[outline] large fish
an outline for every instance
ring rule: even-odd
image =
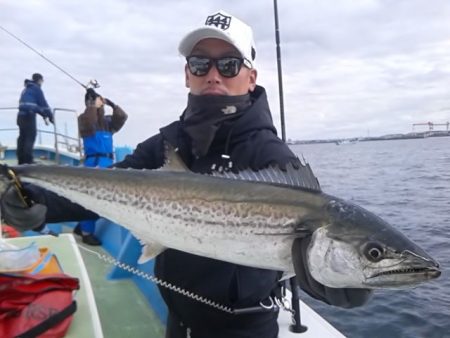
[[[440,276],[439,264],[419,247],[383,220],[365,209],[335,197],[323,193],[309,166],[305,164],[296,169],[289,164],[285,170],[270,168],[256,172],[250,171],[219,173],[210,176],[193,173],[186,170],[175,152],[169,151],[167,164],[160,170],[108,169],[35,165],[10,167],[22,182],[29,182],[54,192],[128,229],[144,244],[142,259],[154,257],[166,248],[173,248],[194,254],[248,266],[284,271],[288,275],[293,275],[300,268],[295,264],[303,264],[301,259],[293,259],[293,255],[301,255],[292,247],[295,239],[305,236],[312,236],[307,252],[307,264],[312,277],[328,287],[341,288],[401,288],[415,285]],[[4,192],[8,184],[7,166],[1,166],[0,195]]]

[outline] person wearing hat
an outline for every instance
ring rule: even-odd
[[[265,89],[257,84],[256,51],[252,29],[238,18],[221,10],[208,16],[201,26],[187,34],[179,43],[179,51],[186,59],[184,70],[185,84],[189,91],[186,106],[179,119],[160,129],[159,133],[139,144],[133,153],[114,166],[119,168],[154,169],[163,166],[166,142],[172,145],[190,170],[197,173],[209,174],[216,170],[262,169],[270,165],[283,167],[289,163],[299,166],[299,160],[282,140],[278,138],[272,120]],[[233,309],[247,309],[246,314],[230,314],[160,286],[160,292],[168,307],[166,334],[167,338],[190,337],[200,338],[213,337],[220,338],[241,337],[274,338],[278,336],[277,311],[265,311],[259,304],[270,304],[270,297],[280,296],[280,272],[249,267],[198,256],[172,249],[167,249],[156,257],[155,274],[159,279]],[[331,289],[313,280],[305,263],[304,273],[297,278],[302,289],[314,297],[332,305],[348,308],[363,305],[369,298],[372,291],[361,289]],[[38,200],[47,201],[47,206],[53,206],[48,201],[56,199],[41,189],[38,194],[34,189],[31,195],[39,195]],[[296,242],[295,251],[305,253],[311,239],[306,238]],[[79,217],[83,211],[68,205],[73,217]],[[5,219],[14,217],[14,208],[6,210]],[[40,223],[38,217],[45,218],[36,210],[34,224]],[[52,208],[52,217],[58,212]]]
[[[83,141],[84,155],[84,166],[91,167],[108,167],[112,165],[114,158],[113,135],[123,127],[128,117],[124,110],[107,98],[104,98],[98,94],[90,87],[85,94],[85,102],[86,108],[78,118],[79,133]],[[101,241],[94,235],[96,219],[90,219],[79,222],[75,227],[74,234],[81,236],[82,240],[85,244],[96,246],[101,245]],[[105,104],[112,109],[112,114],[105,114]]]
[[[19,127],[19,136],[17,140],[17,154],[18,164],[33,163],[33,149],[37,133],[36,120],[36,114],[41,115],[47,122],[47,120],[53,123],[53,114],[45,98],[41,87],[44,80],[42,75],[38,73],[32,74],[32,80],[25,79],[24,84],[25,88],[22,90],[19,101],[19,110],[17,118],[17,124]]]

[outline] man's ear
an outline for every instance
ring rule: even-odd
[[[190,88],[189,82],[189,78],[188,73],[189,72],[187,64],[185,66],[185,84],[186,88]]]
[[[249,91],[252,92],[253,92],[256,86],[257,74],[257,70],[255,69],[250,69],[249,84]]]

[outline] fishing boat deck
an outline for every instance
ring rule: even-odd
[[[111,269],[112,265],[99,259],[96,255],[81,249],[80,251],[82,255],[92,284],[103,329],[104,336],[113,338],[134,337],[132,338],[164,337],[165,330],[163,325],[157,316],[151,309],[140,291],[131,279],[126,279],[110,281],[105,279]],[[96,247],[94,250],[103,254],[109,256],[107,252],[100,247]],[[79,245],[83,245],[79,238],[77,238]],[[88,250],[92,250],[91,246]]]

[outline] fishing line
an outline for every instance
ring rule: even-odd
[[[27,47],[40,56],[45,60],[55,67],[68,76],[73,80],[83,87],[83,88],[88,89],[88,86],[83,84],[74,77],[69,73],[56,64],[44,55],[31,46],[9,31],[0,25],[0,29],[1,29],[9,35]]]

